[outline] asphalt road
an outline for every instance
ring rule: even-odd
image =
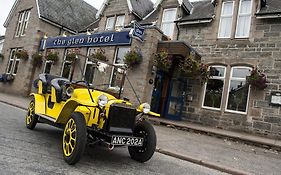
[[[134,161],[130,158],[126,147],[122,147],[116,148],[112,151],[107,150],[105,147],[98,145],[91,147],[87,147],[84,155],[81,161],[74,166],[70,166],[63,161],[62,154],[61,143],[62,131],[51,126],[40,124],[32,131],[25,127],[25,116],[26,112],[20,109],[4,104],[0,103],[0,175],[21,174],[26,174],[24,175],[35,174],[45,175],[54,174],[67,174],[72,175],[81,174],[85,174],[126,175],[132,174],[137,175],[154,175],[152,174],[181,175],[192,174],[201,175],[224,174],[220,172],[171,157],[157,153],[155,153],[152,159],[145,163],[139,163]]]

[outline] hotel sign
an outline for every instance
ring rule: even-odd
[[[51,48],[67,48],[76,47],[74,48],[81,47],[86,47],[103,46],[124,45],[130,45],[131,43],[131,38],[129,35],[129,31],[123,31],[119,32],[110,32],[98,33],[90,35],[83,34],[66,37],[61,37],[63,36],[57,37],[50,37],[45,40],[42,40],[41,43],[40,50],[43,50]]]

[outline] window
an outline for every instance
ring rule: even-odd
[[[45,63],[43,73],[48,74],[50,74],[51,69],[53,62],[54,61],[47,60]]]
[[[247,111],[248,101],[249,91],[249,87],[246,83],[246,77],[250,75],[251,69],[252,68],[244,67],[233,67],[231,70],[231,75],[229,83],[228,97],[227,102],[226,111],[228,111],[240,113],[246,113]]]
[[[107,20],[105,30],[107,30],[120,29],[124,27],[125,17],[125,15],[120,15],[118,16],[108,17]]]
[[[223,94],[224,87],[225,73],[225,67],[223,66],[213,66],[209,68],[210,70],[211,77],[208,81],[205,86],[205,91],[203,103],[203,107],[206,108],[217,109],[221,109],[222,98]]]
[[[251,22],[252,4],[252,0],[238,0],[236,1],[227,1],[223,2],[222,7],[218,36],[220,38],[229,38],[234,37],[234,31],[235,33],[235,38],[245,38],[249,37],[250,28]],[[237,8],[233,4],[237,2],[237,7],[239,2],[239,8]]]
[[[123,70],[119,68],[114,67],[112,70],[111,80],[110,81],[110,85],[111,87],[115,87],[119,88],[121,87],[123,74],[122,73]],[[124,57],[127,52],[130,51],[130,48],[121,48],[121,47],[117,49],[116,58],[115,56],[114,65],[116,65],[123,66],[124,64]]]
[[[84,80],[91,84],[93,83],[94,75],[94,71],[95,67],[94,66],[94,62],[92,62],[88,57],[85,63],[84,70],[83,74]],[[89,49],[88,52],[87,56],[91,55],[94,50],[95,49]]]
[[[17,49],[11,49],[10,55],[8,63],[7,72],[9,74],[16,75],[17,73],[20,60],[20,59],[16,57],[16,52],[19,52],[23,49],[19,49],[15,48]]]
[[[174,22],[176,19],[176,15],[177,9],[175,8],[171,8],[173,9],[165,9],[163,13],[161,29],[165,35],[166,35],[172,39],[173,38],[174,30],[175,25]]]
[[[63,65],[62,68],[61,76],[65,78],[70,79],[72,68],[72,61],[70,61],[66,60],[66,58],[67,54],[71,51],[70,50],[66,50],[65,52]]]
[[[17,37],[19,36],[23,36],[27,33],[26,32],[27,27],[30,14],[30,10],[25,10],[27,11],[23,11],[19,13],[19,16],[17,25],[16,32],[15,36]]]
[[[237,23],[236,34],[236,38],[241,38],[248,37],[249,35],[251,19],[251,0],[242,0],[240,3],[240,5],[238,15]]]
[[[232,25],[233,13],[233,8],[234,2],[232,1],[228,1],[230,2],[223,2],[222,6],[222,10],[221,14],[219,30],[219,38],[230,38],[231,36]]]

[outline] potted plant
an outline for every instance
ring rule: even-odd
[[[107,62],[108,61],[105,55],[105,50],[101,49],[97,49],[97,51],[96,49],[94,53],[92,53],[91,57],[92,55],[92,58],[102,61]]]
[[[155,66],[160,70],[165,71],[163,72],[168,72],[172,64],[172,60],[168,58],[168,53],[164,51],[161,51],[159,52],[155,54],[154,53],[154,57],[153,61]]]
[[[183,60],[181,62],[179,65],[180,70],[183,75],[194,79],[198,78],[203,83],[207,82],[210,77],[210,74],[208,70],[208,65],[201,63],[196,60],[190,55]]]
[[[27,60],[29,56],[27,51],[25,50],[19,50],[21,51],[17,51],[15,54],[18,59],[20,59]]]
[[[40,66],[42,64],[43,60],[43,56],[42,55],[38,53],[34,53],[32,56],[32,61],[35,66]]]
[[[264,90],[267,86],[268,81],[267,80],[266,75],[259,70],[258,69],[256,66],[255,68],[253,68],[250,74],[247,78],[247,83],[254,87],[255,87],[260,90]]]
[[[132,50],[128,52],[127,52],[124,57],[124,62],[127,66],[128,64],[128,67],[134,67],[138,65],[142,62],[143,58],[143,57],[140,51]]]
[[[56,52],[48,52],[46,56],[46,60],[53,61],[54,63],[58,61],[58,53]]]
[[[74,61],[76,57],[76,53],[72,52],[70,54],[69,52],[66,56],[66,60],[69,61],[73,62]]]

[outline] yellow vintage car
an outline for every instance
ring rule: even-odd
[[[26,117],[26,128],[33,130],[37,123],[44,123],[64,129],[62,141],[62,150],[64,159],[68,164],[72,165],[78,162],[83,154],[86,143],[93,144],[103,141],[111,151],[115,146],[120,145],[128,146],[128,150],[131,158],[137,161],[142,162],[148,161],[154,154],[156,146],[156,136],[153,126],[146,120],[146,116],[150,115],[155,116],[161,116],[150,111],[150,104],[144,103],[135,108],[128,100],[117,98],[109,93],[97,89],[91,86],[85,81],[73,81],[60,77],[48,74],[40,74],[36,84],[37,92],[31,94],[32,99],[29,105]]]

